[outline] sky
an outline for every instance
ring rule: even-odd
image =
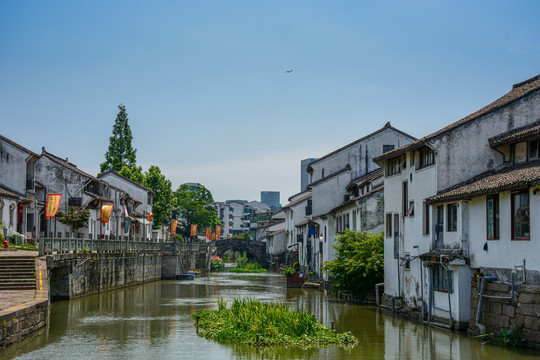
[[[145,170],[157,164],[175,188],[186,182],[199,182],[210,190],[217,202],[232,199],[260,200],[260,191],[281,191],[281,203],[286,205],[288,197],[300,191],[300,160],[320,157],[383,127],[386,122],[416,137],[425,136],[476,111],[509,91],[512,85],[540,74],[540,1],[316,1],[158,1],[72,1],[0,0],[0,134],[39,154],[42,147],[59,157],[66,157],[84,171],[96,175],[106,153],[119,104],[126,106],[138,163]]]

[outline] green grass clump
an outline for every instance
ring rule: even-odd
[[[238,273],[266,273],[267,271],[266,269],[262,268],[260,264],[248,263],[243,264],[239,263],[236,267],[230,269],[229,272]]]
[[[199,316],[197,325],[199,335],[222,343],[234,343],[253,344],[265,346],[280,345],[315,346],[325,346],[329,345],[352,346],[356,345],[359,340],[349,332],[337,333],[319,322],[316,318],[306,312],[292,310],[287,303],[266,303],[253,299],[240,299],[236,298],[229,304],[227,300],[221,299],[217,300],[218,310],[203,309],[191,316],[195,320]]]

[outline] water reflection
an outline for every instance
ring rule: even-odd
[[[16,345],[0,351],[0,359],[40,359],[44,358],[65,359],[177,359],[181,358],[194,359],[490,359],[528,359],[537,358],[533,353],[505,351],[495,346],[482,345],[479,341],[457,334],[431,328],[382,313],[376,308],[350,304],[312,289],[285,289],[285,277],[279,274],[245,274],[219,273],[189,281],[167,281],[155,282],[73,300],[53,303],[50,326]],[[333,321],[337,331],[351,331],[359,340],[359,345],[351,349],[344,349],[336,346],[314,349],[287,347],[260,348],[255,346],[220,344],[198,337],[190,316],[201,308],[214,308],[218,297],[230,299],[237,297],[250,297],[268,301],[285,301],[295,308],[308,311],[329,327]]]

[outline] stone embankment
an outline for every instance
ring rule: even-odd
[[[44,258],[38,259],[35,252],[12,252],[2,251],[0,254],[0,259],[4,259],[10,257],[25,255],[29,255],[34,257],[35,261],[35,273],[34,278],[36,284],[33,289],[26,289],[14,286],[14,289],[3,289],[0,293],[0,348],[15,343],[33,332],[47,325],[49,317],[49,293],[46,262]]]

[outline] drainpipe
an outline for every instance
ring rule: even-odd
[[[421,310],[422,322],[425,318],[425,306],[424,297],[423,278],[423,263],[421,259],[420,260],[420,265],[421,283]]]
[[[450,274],[450,270],[444,265],[442,266],[446,269],[447,275],[447,288],[449,313],[450,327],[452,330],[453,326],[453,321],[451,303],[451,299],[449,282]]]
[[[379,306],[379,288],[385,285],[383,284],[385,283],[379,283],[375,285],[376,297],[376,305]]]
[[[485,287],[485,281],[490,280],[495,280],[498,278],[494,276],[488,276],[480,279],[479,298],[476,320],[475,324],[478,328],[480,332],[480,335],[486,334],[486,330],[485,326],[480,324],[481,316],[482,312],[483,302]]]

